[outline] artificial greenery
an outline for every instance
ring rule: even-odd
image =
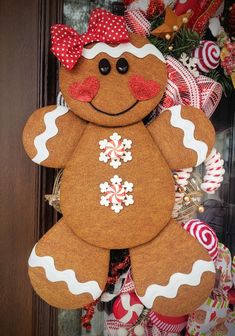
[[[225,75],[223,70],[221,66],[220,66],[215,69],[204,75],[211,78],[216,81],[222,85],[224,95],[226,96],[230,96],[233,92],[234,90],[232,81],[230,77]]]
[[[163,38],[156,37],[152,35],[150,35],[149,39],[151,43],[153,43],[164,55],[165,56],[170,55],[178,59],[181,55],[183,53],[190,55],[193,50],[199,46],[201,39],[201,38],[198,33],[187,28],[181,28],[169,41]]]
[[[162,53],[165,57],[169,55],[175,57],[173,58],[179,59],[182,54],[185,53],[191,57],[193,50],[195,50],[205,38],[206,31],[201,35],[194,31],[183,26],[179,31],[173,34],[170,40],[164,39],[166,38],[161,38],[151,35],[149,37],[150,42],[156,46]],[[222,85],[224,95],[227,96],[231,95],[233,92],[233,84],[231,78],[225,74],[223,68],[219,65],[216,69],[211,71],[208,73],[204,73],[202,74],[213,79],[218,82]],[[164,15],[159,15],[152,18],[151,23],[151,31],[161,25],[164,21]]]

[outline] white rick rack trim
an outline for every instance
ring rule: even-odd
[[[33,249],[29,258],[28,263],[30,267],[42,267],[44,270],[48,281],[53,282],[63,281],[67,284],[69,292],[72,294],[77,295],[85,293],[91,294],[94,300],[98,298],[101,295],[102,291],[99,286],[99,284],[95,281],[89,281],[82,283],[77,280],[74,270],[70,269],[62,270],[64,271],[59,271],[56,269],[53,257],[49,256],[37,256],[35,249],[36,245]]]
[[[45,131],[42,133],[36,136],[34,140],[34,145],[37,150],[37,154],[35,156],[32,160],[33,161],[38,164],[39,164],[45,160],[49,157],[49,152],[46,146],[46,142],[51,138],[53,137],[58,133],[58,129],[55,122],[57,118],[65,114],[69,111],[68,107],[64,106],[57,106],[55,109],[47,113],[45,113],[44,118],[44,123],[46,127]]]
[[[148,308],[152,308],[154,300],[158,297],[174,298],[177,296],[178,290],[181,286],[185,285],[194,286],[198,286],[201,281],[201,277],[204,272],[210,272],[215,273],[215,267],[212,261],[198,260],[193,263],[191,272],[187,274],[181,273],[175,273],[171,276],[169,281],[166,286],[155,284],[150,285],[147,289],[144,296],[138,296],[141,302]]]
[[[118,45],[113,47],[105,43],[101,42],[96,44],[91,48],[90,49],[86,48],[83,48],[82,55],[84,58],[88,59],[92,59],[98,55],[99,53],[103,52],[107,54],[112,57],[116,58],[120,57],[123,53],[127,52],[139,58],[143,58],[149,55],[152,55],[156,57],[165,63],[166,62],[164,57],[162,54],[154,45],[150,44],[146,44],[143,46],[139,48],[135,47],[133,44],[129,43],[122,43]]]
[[[193,122],[189,120],[182,118],[181,113],[181,105],[177,105],[169,108],[167,108],[171,113],[171,117],[170,122],[173,127],[180,128],[184,133],[183,143],[185,147],[194,150],[197,154],[197,161],[196,166],[200,165],[206,158],[208,150],[208,147],[206,143],[202,141],[198,140],[196,140],[194,134],[195,130],[195,126]]]

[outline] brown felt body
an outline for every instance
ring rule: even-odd
[[[112,249],[126,248],[142,244],[154,238],[170,219],[174,200],[174,184],[171,172],[149,133],[142,122],[127,127],[113,128],[105,128],[90,124],[86,128],[70,161],[66,166],[62,179],[61,196],[61,206],[65,221],[79,237],[91,244],[102,247]],[[100,199],[101,195],[99,184],[109,181],[116,174],[124,180],[133,183],[133,192],[134,204],[124,208],[118,215],[110,207],[100,206]],[[132,160],[121,165],[118,169],[113,169],[108,163],[100,162],[99,157],[100,152],[99,141],[110,137],[116,131],[122,138],[132,139]]]
[[[133,279],[137,293],[140,297],[144,295],[147,287],[152,284],[167,285],[172,274],[179,272],[187,274],[191,272],[193,263],[197,260],[202,260],[211,261],[210,256],[202,245],[182,228],[173,218],[157,237],[150,242],[138,247],[130,249]],[[210,294],[215,282],[215,274],[211,272],[206,272],[202,275],[200,284],[197,286],[182,285],[179,289],[176,297],[171,299],[162,297],[156,298],[153,306],[153,310],[163,315],[174,316],[181,316],[192,312],[202,304]]]
[[[50,256],[54,259],[56,269],[60,271],[71,269],[75,271],[76,278],[81,282],[92,281],[97,281],[102,291],[106,284],[108,274],[109,258],[109,251],[107,250],[95,247],[86,243],[75,235],[64,222],[63,218],[49,230],[37,244],[36,249],[36,254],[39,256]],[[70,292],[66,283],[61,281],[59,282],[51,282],[47,280],[44,269],[40,267],[29,267],[29,273],[30,279],[33,286],[38,295],[51,305],[59,308],[70,309],[79,308],[93,301],[92,295],[88,294],[75,295]]]

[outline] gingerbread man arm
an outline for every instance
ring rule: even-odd
[[[201,164],[211,152],[215,141],[215,132],[211,123],[202,111],[194,107],[177,105],[170,108],[162,112],[158,118],[153,123],[148,126],[149,131],[172,170],[197,166]]]
[[[31,115],[26,124],[23,133],[23,143],[25,150],[30,158],[36,163],[47,167],[58,168],[64,168],[66,163],[73,152],[85,128],[87,123],[78,117],[67,108],[68,107],[52,105],[37,110]]]

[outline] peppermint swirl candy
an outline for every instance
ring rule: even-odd
[[[214,194],[215,192],[220,186],[223,180],[223,176],[225,172],[224,167],[223,169],[224,162],[225,161],[221,159],[221,154],[214,148],[213,148],[210,154],[204,163],[205,163],[206,173],[203,179],[204,181],[201,185],[201,189],[207,193],[210,194]]]
[[[202,41],[201,45],[197,48],[194,50],[193,55],[197,60],[197,66],[199,70],[206,73],[213,69],[217,68],[219,64],[220,60],[220,49],[218,45],[214,42],[210,41]]]
[[[125,150],[124,146],[123,145],[123,141],[121,140],[111,140],[109,141],[108,141],[107,145],[106,145],[104,153],[112,159],[120,159],[122,156]]]
[[[212,260],[215,261],[218,254],[218,239],[214,231],[209,225],[204,222],[197,219],[193,219],[181,225],[183,228],[195,238],[199,241],[200,244],[204,246],[207,250]]]
[[[135,323],[142,312],[144,307],[135,293],[131,292],[129,293],[124,293],[118,296],[115,301],[113,305],[113,313],[116,319],[123,323]]]
[[[109,186],[106,192],[106,197],[109,201],[110,203],[114,204],[118,203],[122,203],[124,200],[126,196],[126,192],[122,184],[114,184]]]

